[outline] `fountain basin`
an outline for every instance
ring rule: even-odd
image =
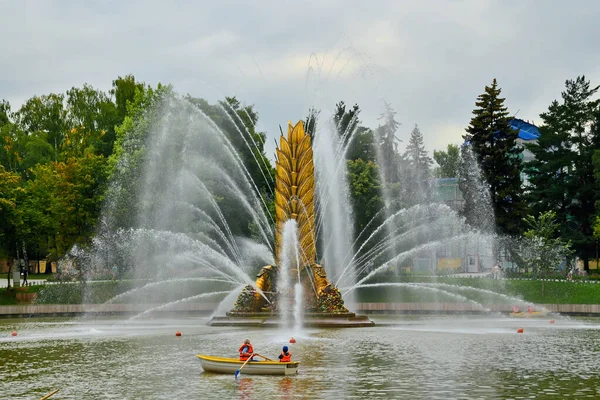
[[[207,322],[209,326],[234,326],[257,327],[279,327],[281,324],[281,318],[277,313],[265,312],[230,312],[223,316],[216,316]],[[369,319],[367,315],[358,315],[352,312],[345,313],[304,313],[302,322],[305,327],[367,327],[374,326],[374,322]]]

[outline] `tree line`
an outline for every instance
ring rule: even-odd
[[[589,260],[596,257],[596,239],[600,234],[597,192],[600,188],[600,107],[595,95],[598,89],[582,76],[568,81],[560,100],[553,101],[542,117],[538,142],[525,147],[535,155],[534,162],[522,163],[522,147],[517,144],[518,132],[510,127],[511,114],[506,107],[496,80],[478,97],[461,145],[449,144],[446,150],[433,152],[433,158],[428,155],[420,128],[415,124],[404,150],[400,152],[397,112],[387,103],[376,127],[367,127],[360,120],[360,107],[339,102],[331,118],[345,150],[356,233],[374,226],[379,212],[390,200],[399,208],[435,201],[434,178],[458,178],[464,197],[464,214],[469,219],[482,200],[481,194],[467,190],[475,184],[465,168],[467,157],[475,157],[480,166],[496,219],[495,226],[481,226],[477,220],[467,220],[473,227],[503,235],[545,237],[545,246],[555,245],[555,239],[571,246],[575,254],[583,259],[587,269]],[[109,182],[120,175],[131,175],[133,181],[139,176],[141,164],[134,154],[143,152],[143,123],[152,123],[146,114],[161,97],[173,90],[167,85],[151,86],[128,75],[114,80],[108,93],[88,85],[72,88],[65,93],[34,96],[15,111],[5,99],[0,102],[0,259],[35,259],[58,260],[76,244],[87,246],[97,231],[103,204],[113,195],[120,204],[114,219],[120,226],[131,227],[137,223],[132,218],[136,204],[131,204],[133,186],[120,193],[109,193]],[[228,97],[213,105],[203,99],[187,96],[187,100],[203,111],[227,134],[272,212],[273,199],[269,189],[274,180],[274,169],[264,150],[266,134],[255,129],[259,114],[253,105],[245,105],[235,97]],[[320,110],[311,110],[305,120],[307,132],[315,135],[320,118]],[[252,234],[252,221],[241,221],[235,233]],[[128,168],[121,168],[118,161],[126,151],[134,155]],[[252,140],[247,141],[238,133],[242,128]],[[544,225],[553,227],[551,233],[543,229]],[[550,223],[536,223],[551,217]],[[535,215],[533,222],[525,217]]]

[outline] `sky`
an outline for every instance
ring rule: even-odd
[[[14,111],[31,96],[62,92],[85,83],[106,91],[116,77],[130,74],[154,86],[159,82],[172,84],[176,92],[213,101],[234,95],[246,105],[254,105],[259,114],[258,130],[268,132],[267,152],[272,154],[280,126],[305,118],[310,107],[321,109],[322,120],[330,116],[337,101],[360,105],[362,124],[375,128],[386,101],[392,106],[401,125],[396,136],[406,144],[412,130],[417,123],[429,151],[460,143],[478,95],[496,78],[510,112],[525,120],[541,123],[539,116],[563,90],[565,81],[584,74],[594,85],[600,85],[600,1],[507,0],[423,1],[382,0],[300,1],[279,0],[233,1],[140,1],[0,0],[0,98],[10,101]]]

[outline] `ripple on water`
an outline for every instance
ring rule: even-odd
[[[107,320],[47,323],[30,319],[20,323],[18,340],[4,338],[0,343],[0,356],[3,362],[2,398],[27,399],[43,396],[56,388],[61,388],[61,399],[129,399],[194,398],[213,399],[278,397],[283,399],[302,398],[425,398],[429,399],[476,398],[596,398],[600,395],[598,321],[561,320],[551,326],[545,321],[527,321],[524,335],[515,334],[521,320],[475,318],[395,317],[380,320],[387,325],[357,329],[310,329],[297,336],[297,344],[287,343],[292,332],[268,330],[207,327],[204,320],[192,318],[127,322]],[[240,342],[247,337],[251,338],[256,350],[267,356],[277,357],[283,344],[290,346],[294,359],[302,361],[299,375],[291,377],[267,377],[242,375],[237,381],[233,376],[203,373],[195,353],[235,356]],[[175,330],[182,331],[183,337],[174,337]],[[10,331],[8,324],[2,331]]]

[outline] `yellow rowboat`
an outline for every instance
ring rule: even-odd
[[[293,375],[297,373],[300,362],[259,361],[250,361],[245,365],[241,371],[242,374],[255,375]],[[207,372],[233,374],[243,366],[244,362],[238,359],[203,355],[197,353],[197,357],[200,359],[202,368]]]
[[[511,312],[510,315],[511,317],[522,318],[540,317],[544,317],[548,315],[548,311],[544,310],[545,311],[536,311],[528,312],[530,311],[515,312]]]

